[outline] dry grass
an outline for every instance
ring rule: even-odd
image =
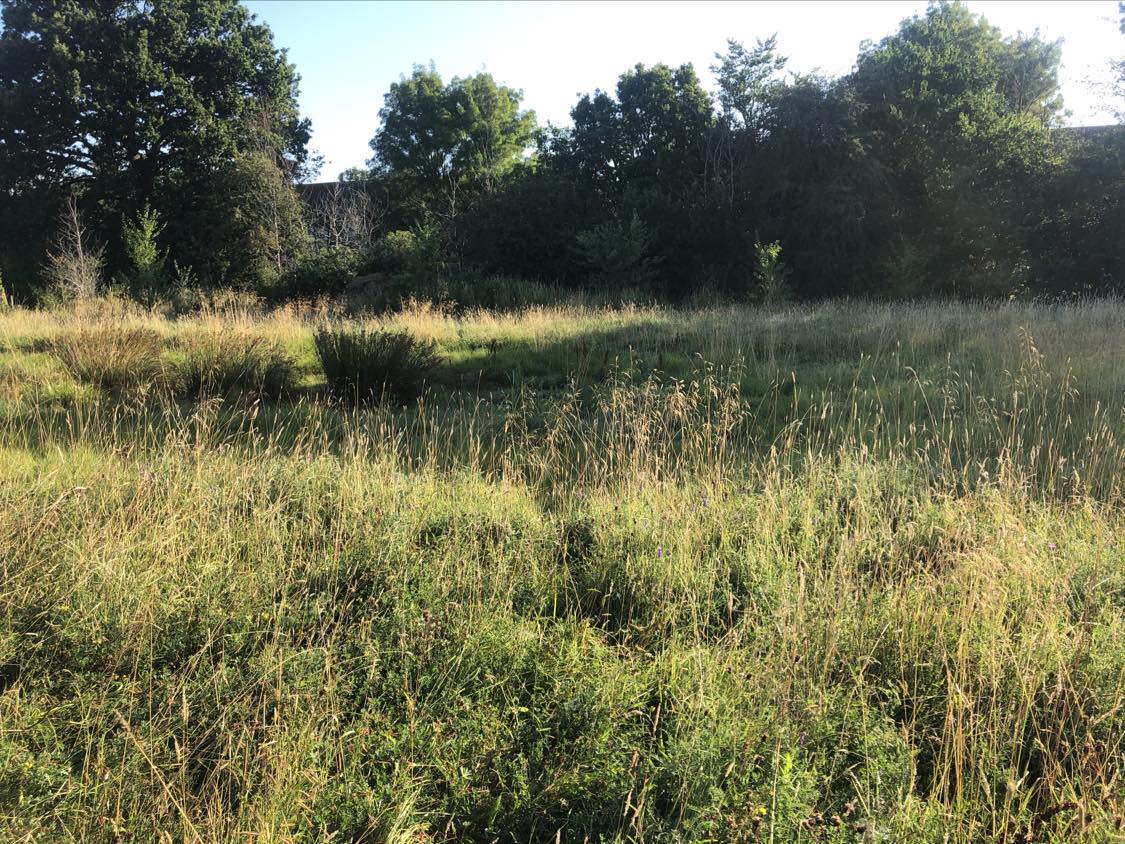
[[[76,391],[66,403],[44,398],[69,383],[41,344],[98,320],[27,312],[0,315],[0,364],[7,367],[0,437],[0,821],[6,840],[365,841],[1116,841],[1125,809],[1124,305],[1090,302],[1058,307],[876,306],[837,304],[766,312],[560,309],[457,317],[421,308],[368,323],[434,339],[447,366],[481,389],[446,386],[406,410],[388,403],[343,411],[321,399],[310,339],[328,313],[218,313],[177,321],[136,313],[127,320],[176,346],[196,331],[237,329],[274,340],[304,362],[308,393],[284,403],[128,401]]]

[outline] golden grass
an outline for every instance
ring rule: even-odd
[[[436,342],[451,377],[416,405],[342,409],[323,397],[308,344],[328,309],[259,313],[244,301],[179,321],[136,311],[84,315],[14,311],[0,323],[0,829],[6,840],[364,841],[1115,841],[1125,812],[1125,358],[1125,304],[1093,301],[1061,306],[877,305],[835,303],[770,311],[556,308],[456,315],[421,306],[364,323],[405,329]],[[107,322],[157,331],[170,349],[199,331],[242,331],[278,342],[306,363],[306,393],[285,402],[119,400],[76,383],[42,350],[49,340]]]

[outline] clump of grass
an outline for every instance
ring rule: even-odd
[[[323,327],[315,334],[315,346],[330,390],[340,398],[355,401],[376,400],[386,394],[402,402],[413,401],[421,395],[430,377],[439,364],[434,344],[417,338],[407,331],[373,330],[348,326]]]
[[[292,389],[295,378],[295,362],[277,341],[242,331],[228,331],[216,327],[194,335],[186,342],[181,370],[182,374],[181,386],[186,394],[194,396],[243,394],[258,397],[280,397]]]
[[[144,327],[103,326],[83,329],[63,334],[53,341],[51,348],[75,380],[104,389],[116,396],[136,393],[154,389],[163,389],[173,385],[174,373],[162,357],[164,341],[158,332]]]

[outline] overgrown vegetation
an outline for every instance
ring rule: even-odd
[[[111,0],[95,5],[0,0],[0,501],[0,837],[3,841],[825,843],[1055,844],[1118,841],[1125,823],[1125,385],[1125,170],[1121,127],[1079,132],[1060,128],[1059,44],[1003,35],[961,4],[938,2],[862,52],[842,79],[786,75],[775,37],[716,55],[717,92],[706,92],[692,66],[637,65],[574,106],[571,126],[539,129],[518,92],[483,73],[448,81],[420,66],[386,94],[368,168],[348,171],[337,184],[293,187],[316,172],[292,63],[236,0]]]
[[[348,326],[321,327],[315,334],[315,347],[329,389],[340,398],[357,402],[377,400],[387,395],[401,401],[412,401],[421,395],[438,364],[433,344],[416,338],[406,331],[359,328]]]
[[[191,396],[221,396],[234,393],[256,397],[278,397],[293,389],[295,382],[295,363],[287,351],[277,341],[240,330],[219,330],[212,328],[188,335],[185,339],[182,351],[182,388]]]
[[[733,38],[715,58],[716,90],[707,90],[693,66],[634,65],[613,85],[578,98],[568,126],[538,127],[519,90],[484,73],[448,80],[422,65],[391,87],[373,120],[372,161],[341,174],[338,182],[293,187],[316,173],[308,121],[297,116],[297,70],[237,0],[116,2],[97,10],[76,4],[45,14],[36,0],[3,0],[4,27],[0,37],[0,194],[0,268],[20,302],[53,285],[61,296],[87,295],[120,278],[147,304],[177,294],[170,274],[157,271],[159,257],[208,289],[235,287],[280,300],[344,295],[360,306],[389,311],[411,297],[464,303],[481,301],[471,287],[491,277],[525,282],[531,304],[543,286],[677,303],[745,299],[761,246],[779,245],[788,271],[782,285],[752,292],[766,300],[838,297],[1003,299],[1012,296],[1121,292],[1125,283],[1125,131],[1119,126],[1064,128],[1058,76],[1063,46],[1032,35],[1006,36],[959,2],[938,2],[862,50],[851,72],[837,79],[789,73],[776,37],[748,46]]]
[[[327,385],[312,353],[324,315],[287,309],[256,315],[238,300],[174,322],[141,313],[12,310],[0,318],[0,836],[10,840],[173,840],[696,841],[1114,841],[1121,819],[1125,695],[1123,305],[1114,301],[996,306],[845,304],[695,310],[558,308],[459,316],[424,306],[324,333],[382,347],[401,331],[434,344],[446,373],[421,403],[382,402],[346,409],[319,397]],[[166,392],[140,391],[140,399],[78,389],[50,351],[125,323],[153,359],[180,354],[200,337],[269,337],[299,360],[304,396],[247,410],[233,393],[177,405]]]
[[[94,327],[83,327],[63,334],[52,341],[52,349],[72,377],[77,381],[105,389],[116,395],[126,395],[151,389],[162,389],[171,385],[172,372],[162,357],[163,336],[149,327],[101,325]]]

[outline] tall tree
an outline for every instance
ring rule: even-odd
[[[1049,129],[1061,109],[1057,80],[1060,44],[1042,42],[1037,36],[1008,38],[960,3],[943,2],[902,23],[898,32],[864,50],[849,81],[863,110],[862,132],[888,173],[894,197],[888,208],[887,227],[895,231],[896,251],[888,267],[893,275],[913,278],[913,292],[1000,293],[1017,284],[1026,261],[1027,237],[1033,223],[1036,186],[1053,161]]]
[[[596,197],[593,205],[599,218],[592,221],[604,231],[626,231],[635,213],[650,232],[656,258],[661,259],[663,281],[671,292],[682,292],[693,246],[697,246],[698,227],[691,214],[705,176],[706,139],[715,121],[710,98],[690,63],[676,68],[661,64],[648,67],[638,63],[619,77],[615,97],[601,90],[582,96],[572,110],[573,129],[550,131],[542,150],[546,170],[571,181]]]
[[[416,66],[411,76],[391,85],[379,114],[382,123],[370,144],[375,156],[370,163],[377,176],[386,179],[398,200],[400,224],[411,222],[427,212],[443,218],[454,233],[463,210],[478,197],[494,192],[502,179],[523,159],[531,144],[536,127],[534,112],[519,109],[523,92],[497,84],[491,75],[482,73],[445,84],[435,69]]]
[[[27,200],[80,188],[111,246],[123,218],[129,218],[147,202],[167,218],[182,224],[167,228],[172,239],[200,221],[182,218],[201,202],[197,192],[215,189],[214,181],[243,154],[264,152],[290,177],[308,162],[309,121],[300,119],[297,109],[298,76],[283,51],[275,48],[270,31],[235,0],[100,0],[94,4],[63,0],[2,0],[4,29],[0,41],[0,189]],[[204,251],[222,248],[222,244],[201,244]]]
[[[776,34],[764,40],[759,39],[755,47],[748,49],[740,42],[734,39],[728,39],[726,54],[715,53],[718,64],[711,67],[718,84],[718,98],[723,118],[732,125],[742,127],[754,127],[760,123],[768,84],[784,66],[788,60],[777,53],[777,38]]]
[[[707,183],[711,200],[724,206],[727,214],[746,213],[748,203],[753,199],[755,170],[754,161],[764,137],[770,90],[776,86],[776,76],[785,67],[786,59],[777,53],[775,34],[749,50],[740,42],[728,38],[726,53],[716,53],[717,64],[710,67],[718,82],[719,118],[707,139]]]

